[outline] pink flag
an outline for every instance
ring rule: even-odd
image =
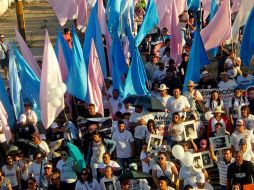
[[[174,59],[177,65],[179,63],[182,51],[182,40],[181,29],[179,24],[178,11],[177,13],[176,3],[174,3],[178,0],[172,0],[172,13],[171,30],[171,55],[172,59]]]
[[[86,0],[79,0],[78,9],[77,25],[77,28],[80,29],[85,26],[87,25],[88,21],[88,13]]]
[[[232,14],[239,10],[240,6],[241,6],[242,0],[233,0],[233,4],[231,8],[231,12]]]
[[[2,124],[2,128],[6,138],[7,142],[9,142],[11,138],[11,134],[10,129],[8,125],[7,118],[8,120],[8,115],[1,101],[0,102],[0,120]]]
[[[112,40],[109,33],[107,25],[106,26],[106,47],[107,51],[105,52],[107,52],[107,56],[109,69],[110,74],[112,77],[112,62],[110,53],[110,49],[112,41]]]
[[[58,55],[57,55],[60,68],[62,79],[64,82],[66,79],[68,74],[68,70],[64,55],[60,41],[58,41],[58,44],[56,44],[58,47]]]
[[[206,50],[209,50],[218,46],[223,42],[230,38],[231,36],[231,12],[230,7],[229,0],[224,0],[218,10],[211,22],[200,32]]]
[[[211,4],[211,0],[202,0],[202,6],[204,11],[203,15],[203,19],[206,20],[210,13]]]
[[[184,10],[188,11],[186,10],[188,10],[187,1],[188,0],[175,0],[175,2],[177,10],[178,15],[181,15],[179,14],[183,13]]]
[[[76,19],[78,15],[78,4],[77,0],[49,0],[49,2],[55,13],[58,19],[61,26],[64,26],[68,20]]]
[[[33,71],[40,80],[41,73],[41,70],[37,62],[31,52],[24,40],[20,34],[17,28],[15,28],[16,39],[19,44],[20,48],[21,51],[24,58]]]
[[[106,20],[105,9],[103,4],[103,0],[98,0],[98,19],[99,21],[102,34],[106,35],[107,27]]]
[[[171,34],[171,29],[172,7],[172,0],[165,1],[157,0],[155,1],[158,14],[159,18],[159,24],[160,28],[166,27],[168,30],[168,34]]]
[[[57,117],[64,107],[64,98],[56,99],[61,102],[59,106],[54,106],[50,103],[48,101],[49,86],[53,86],[57,87],[58,86],[62,83],[62,79],[60,70],[56,55],[55,54],[54,50],[49,38],[48,31],[46,30],[45,42],[44,46],[43,59],[42,70],[41,75],[40,96],[41,117],[42,121],[43,124],[46,129],[52,124],[56,117]]]
[[[92,41],[90,53],[90,59],[88,69],[88,87],[90,103],[91,103],[95,104],[96,110],[97,111],[103,115],[104,115],[104,111],[102,99],[102,93],[101,91],[104,85],[104,80],[99,60],[95,46],[93,39]]]

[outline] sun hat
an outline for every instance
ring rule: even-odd
[[[48,162],[44,164],[44,168],[52,168],[52,164]]]
[[[236,122],[236,125],[243,125],[244,123],[242,119],[238,119]]]
[[[220,108],[222,107],[218,106],[213,109],[213,113],[224,113],[224,111]]]
[[[0,36],[1,38],[5,38],[5,37],[2,33]]]
[[[162,90],[160,91],[165,90],[169,89],[165,84],[161,84],[158,90]]]
[[[187,86],[194,86],[192,87],[199,86],[193,82],[195,81],[189,80]]]

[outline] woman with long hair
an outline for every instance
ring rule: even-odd
[[[93,177],[91,170],[89,168],[85,168],[81,170],[80,178],[77,182],[75,188],[75,190],[101,190],[101,187],[97,180]]]
[[[184,140],[184,125],[182,123],[182,119],[179,113],[180,112],[174,112],[172,116],[172,121],[169,126],[168,130],[168,134],[171,136],[172,144],[173,145],[178,143]]]
[[[10,179],[11,185],[13,190],[17,190],[19,189],[19,185],[21,185],[20,182],[20,172],[19,167],[15,164],[12,156],[11,155],[7,155],[6,162],[6,166],[5,164],[2,168],[3,173]]]
[[[4,175],[3,171],[0,169],[0,189],[3,190],[12,190],[11,182],[10,181],[8,177],[7,179]]]
[[[146,143],[148,143],[149,139],[151,134],[158,135],[159,133],[158,129],[156,129],[155,125],[155,121],[153,119],[149,119],[147,123],[147,131],[148,131],[146,135],[145,134],[146,138]]]
[[[224,104],[223,101],[220,96],[219,92],[217,90],[213,90],[211,93],[210,98],[206,103],[205,105],[206,111],[213,111],[215,107],[216,108],[217,106],[221,106],[219,107],[224,108]]]

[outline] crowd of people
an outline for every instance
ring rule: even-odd
[[[250,68],[242,66],[239,51],[242,35],[240,30],[239,41],[233,47],[221,44],[214,62],[217,66],[216,70],[210,66],[203,67],[200,73],[200,81],[196,83],[190,79],[184,86],[193,35],[199,21],[197,13],[184,11],[179,17],[184,44],[181,63],[176,63],[170,56],[170,42],[171,38],[166,27],[161,29],[156,27],[152,33],[148,34],[140,45],[139,50],[144,62],[144,66],[148,80],[147,85],[150,94],[150,98],[159,100],[164,108],[164,113],[170,121],[163,126],[163,132],[158,126],[154,113],[138,102],[132,102],[122,98],[119,90],[113,88],[113,81],[111,77],[105,78],[105,86],[102,92],[103,96],[104,116],[97,112],[97,108],[93,102],[84,102],[73,97],[71,107],[67,104],[64,110],[51,125],[49,129],[45,130],[33,109],[32,103],[28,101],[24,103],[24,112],[11,130],[11,137],[10,142],[3,131],[2,121],[0,119],[0,190],[35,190],[39,189],[48,190],[116,190],[139,189],[147,190],[152,189],[167,190],[200,189],[243,190],[245,185],[253,184],[254,174],[254,78]],[[0,34],[0,55],[1,65],[8,79],[8,47],[4,40],[5,36]],[[70,154],[70,150],[66,145],[67,141],[78,147],[86,163],[86,168],[78,168],[77,160]],[[184,150],[183,154],[191,153],[193,160],[190,166],[185,160],[174,155],[173,148],[179,144]],[[141,3],[135,9],[135,21],[137,28],[141,25],[145,10],[145,6]],[[64,38],[72,49],[70,29],[64,29]],[[35,149],[21,145],[22,141],[36,145]],[[102,118],[107,118],[106,133],[102,128]],[[230,97],[222,97],[224,91],[228,93]],[[195,156],[201,154],[201,163]],[[134,176],[122,177],[130,172]],[[127,63],[130,58],[126,55]],[[125,43],[124,36],[121,42]]]

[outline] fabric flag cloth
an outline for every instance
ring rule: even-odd
[[[12,136],[10,130],[9,126],[8,125],[8,121],[7,123],[8,116],[6,111],[1,101],[0,102],[0,119],[3,129],[2,127],[3,131],[3,134],[4,132],[7,142],[9,143],[10,140]]]
[[[239,31],[240,27],[246,24],[248,17],[252,8],[254,4],[254,0],[242,0],[242,2],[238,13],[234,22],[232,26],[232,39],[227,41],[228,45],[229,44],[233,42],[234,43],[238,42],[239,35]]]
[[[187,68],[186,73],[184,84],[184,91],[186,91],[186,88],[189,80],[193,80],[195,83],[199,82],[200,78],[200,70],[203,69],[204,66],[209,64],[210,63],[203,43],[200,34],[198,30],[196,30],[194,34],[194,38],[190,52],[189,56],[189,60]]]
[[[123,99],[124,99],[130,95],[148,95],[149,93],[146,86],[147,78],[143,62],[138,49],[135,44],[135,41],[132,35],[129,27],[126,27],[126,31],[130,45],[130,51],[132,59],[131,58],[131,63],[127,76],[125,83],[124,90]]]
[[[134,13],[135,15],[134,11],[135,3],[134,1],[136,0],[122,0],[120,11],[120,32],[121,34],[125,27],[125,25],[124,27],[125,22],[123,18],[126,18],[131,29],[132,32],[134,28]]]
[[[66,80],[67,90],[70,94],[84,101],[86,100],[87,92],[87,70],[83,55],[82,48],[75,29],[74,27],[72,28],[73,38],[72,58],[72,65],[70,66],[68,76]]]
[[[68,45],[64,38],[63,37],[62,32],[59,31],[57,36],[55,49],[55,53],[56,53],[60,68],[62,77],[62,80],[65,81],[68,75],[68,68],[71,67],[72,63],[72,57],[71,50]]]
[[[231,12],[232,14],[239,10],[240,7],[243,0],[233,0],[233,3],[231,8]]]
[[[19,32],[17,28],[15,28],[16,39],[20,47],[21,52],[24,58],[29,65],[33,71],[37,76],[40,80],[41,70],[36,60],[32,54],[30,50],[27,46],[27,45],[22,37]]]
[[[217,0],[212,0],[211,3],[211,7],[209,19],[209,22],[211,22],[211,21],[215,15],[217,11],[219,6],[218,7]],[[214,48],[209,51],[211,55],[211,56],[216,57],[217,53],[219,48],[217,47]]]
[[[23,106],[23,100],[21,91],[22,89],[20,81],[16,64],[15,55],[14,51],[13,44],[10,44],[9,49],[9,77],[10,92],[12,100],[12,103],[16,119],[18,120],[24,109]]]
[[[104,46],[102,40],[102,35],[98,18],[98,2],[97,2],[92,9],[90,15],[87,28],[86,30],[83,48],[83,53],[85,62],[87,65],[87,69],[88,67],[92,39],[93,38],[96,48],[100,62],[104,78],[107,78],[107,69],[105,55]]]
[[[25,102],[27,100],[31,103],[33,110],[36,114],[38,118],[38,120],[41,120],[41,116],[40,109],[39,105],[40,105],[39,99],[40,91],[40,81],[36,75],[24,59],[17,48],[15,48],[16,61],[18,65],[19,71],[20,82],[22,87],[22,96]]]
[[[41,76],[40,95],[40,100],[41,116],[42,122],[44,126],[47,130],[50,126],[63,109],[64,107],[64,99],[62,96],[61,101],[61,105],[57,107],[54,106],[47,101],[47,97],[49,90],[49,85],[53,84],[57,86],[62,83],[62,79],[60,70],[56,55],[55,54],[54,50],[49,38],[48,31],[46,30],[44,49],[43,56],[43,60]]]
[[[178,14],[176,6],[176,0],[172,0],[172,13],[171,30],[171,55],[172,59],[174,59],[177,64],[180,63],[180,59],[182,51],[182,42],[181,27],[180,29]]]
[[[0,100],[2,103],[7,113],[7,114],[4,115],[8,116],[8,123],[9,127],[13,128],[15,124],[15,114],[13,110],[13,108],[10,102],[10,100],[8,96],[7,91],[6,91],[4,82],[1,77],[0,75]]]
[[[242,44],[241,42],[240,56],[242,60],[242,63],[246,66],[250,66],[251,61],[254,54],[254,18],[254,7],[252,7],[252,9],[246,24],[245,27],[243,35]]]
[[[203,15],[203,19],[206,20],[210,13],[211,5],[211,1],[213,0],[202,0],[202,7],[204,12]]]
[[[88,17],[88,9],[86,0],[79,0],[78,9],[77,23],[77,27],[79,30],[86,26],[87,25]]]
[[[125,76],[128,72],[128,66],[127,66],[125,58],[121,44],[121,42],[119,38],[118,33],[116,30],[115,33],[113,37],[113,40],[112,45],[110,50],[112,62],[113,64],[112,70],[113,86],[114,89],[118,89],[120,93],[121,97],[123,95],[124,85],[125,80]]]
[[[177,0],[175,1],[176,5],[177,11],[179,14],[180,16],[181,12],[182,14],[185,9],[187,12],[188,9],[187,0]]]
[[[49,0],[49,3],[53,9],[58,19],[61,26],[64,26],[68,20],[76,19],[78,15],[78,0],[60,0],[62,1],[56,0]]]
[[[139,46],[140,44],[147,34],[148,33],[150,32],[155,25],[159,23],[159,19],[158,14],[154,0],[150,0],[148,3],[145,16],[142,23],[141,27],[139,29],[138,33],[136,37],[136,46]]]
[[[230,4],[229,0],[224,0],[218,10],[211,22],[200,32],[206,50],[209,50],[220,45],[221,43],[225,41],[231,37],[231,15]]]
[[[201,7],[200,6],[201,1],[199,0],[187,0],[188,8],[190,10],[197,10]]]
[[[90,60],[88,68],[88,85],[89,99],[89,103],[93,103],[95,105],[96,111],[103,115],[104,115],[104,109],[102,99],[102,89],[104,86],[104,80],[99,61],[95,46],[95,45],[92,39],[92,41],[90,55]]]
[[[107,29],[108,31],[107,26],[106,20],[105,9],[103,4],[103,0],[98,0],[98,19],[99,21],[102,34],[106,35]]]

